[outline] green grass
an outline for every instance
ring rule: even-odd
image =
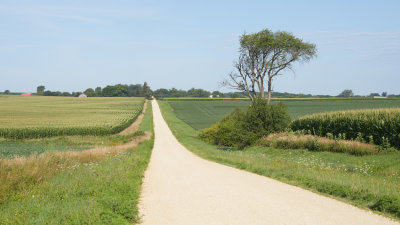
[[[32,97],[14,96],[0,97],[0,137],[23,138],[34,138],[54,136],[75,135],[105,135],[119,132],[133,122],[141,111],[144,102],[144,98],[83,98],[30,96]]]
[[[241,100],[187,100],[184,99],[180,100],[167,100],[173,109],[177,116],[179,118],[194,128],[199,130],[202,129],[207,128],[221,119],[226,114],[232,111],[237,107],[245,107],[249,105],[251,101]],[[314,99],[312,100],[284,100],[291,118],[294,119],[307,115],[322,112],[354,109],[377,108],[381,108],[400,107],[400,99],[391,100],[393,99],[361,99],[363,100],[353,99],[348,100],[340,99],[332,99],[324,100]],[[277,100],[272,101],[277,103]]]
[[[10,140],[7,141],[0,141],[0,158],[11,158],[17,156],[27,156],[31,154],[40,154],[46,152],[55,150],[56,151],[60,151],[73,150],[78,151],[86,149],[90,147],[78,146],[58,144],[38,144],[20,141]]]
[[[91,148],[97,146],[114,146],[127,143],[134,138],[142,134],[142,132],[140,131],[135,133],[127,135],[119,135],[97,136],[62,136],[46,138],[34,139],[0,139],[0,158],[12,158],[16,156],[28,156],[32,154],[39,154],[47,152],[56,151],[65,151],[72,150],[79,151]]]
[[[205,143],[197,138],[198,132],[176,116],[166,101],[159,101],[163,116],[174,134],[181,143],[191,151],[203,158],[273,178],[290,184],[295,185],[345,201],[360,207],[369,208],[394,218],[400,219],[400,152],[359,157],[341,153],[323,152],[312,152],[305,150],[290,150],[261,147],[253,147],[240,151],[219,149],[215,146]]]
[[[142,131],[127,135],[124,135],[92,136],[93,135],[83,136],[76,135],[74,136],[62,136],[46,138],[34,139],[8,139],[0,138],[0,158],[12,158],[16,156],[28,156],[32,154],[40,154],[45,152],[58,151],[63,151],[74,150],[79,151],[91,148],[95,146],[113,146],[126,143],[138,136],[142,134]]]
[[[0,224],[130,224],[139,222],[138,203],[144,171],[147,167],[153,145],[154,137],[136,147],[130,149],[124,153],[98,161],[81,164],[77,163],[58,172],[54,176],[45,178],[38,184],[26,189],[22,192],[9,196],[7,200],[0,205]],[[149,104],[145,116],[139,129],[141,132],[153,130],[151,104]]]

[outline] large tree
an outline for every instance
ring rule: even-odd
[[[134,85],[132,84],[128,86],[128,96],[131,97],[139,97],[141,95],[142,89],[142,85],[140,84],[136,84]]]
[[[86,93],[87,97],[95,97],[96,95],[95,91],[91,88],[89,88],[85,90],[84,93],[85,95]]]
[[[102,92],[104,97],[127,97],[128,95],[128,85],[116,84],[118,85],[109,85],[104,88],[103,88]]]
[[[95,90],[96,97],[102,97],[102,88],[100,87],[96,87]]]
[[[267,91],[268,103],[270,102],[272,90],[272,82],[275,77],[282,74],[286,70],[293,70],[293,62],[307,62],[311,59],[316,56],[316,48],[315,44],[305,42],[289,33],[280,31],[274,33],[267,29],[258,32],[250,34],[243,34],[240,38],[240,53],[239,58],[234,65],[237,71],[229,74],[229,78],[224,81],[222,85],[235,89],[246,92],[249,97],[253,102],[258,97],[265,98],[265,85],[267,85]]]

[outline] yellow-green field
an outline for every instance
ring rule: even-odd
[[[0,101],[0,137],[13,138],[27,138],[46,137],[62,135],[102,135],[116,133],[128,126],[134,121],[141,110],[144,102],[144,98],[85,98],[29,96],[31,97],[13,96],[1,96]]]

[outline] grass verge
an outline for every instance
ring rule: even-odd
[[[153,136],[148,140],[136,147],[132,147],[118,154],[84,162],[74,159],[70,159],[72,163],[53,174],[44,176],[41,180],[6,197],[4,201],[0,203],[0,224],[129,224],[139,222],[138,208],[137,206],[143,175],[149,161],[154,140]],[[152,112],[150,103],[138,132],[153,131]]]
[[[313,152],[305,150],[287,150],[256,146],[247,148],[242,151],[222,150],[212,145],[206,143],[197,138],[199,132],[175,116],[173,111],[166,101],[159,101],[163,117],[178,140],[189,150],[203,158],[276,179],[286,183],[298,186],[339,199],[363,208],[368,208],[393,218],[400,219],[400,153],[396,152],[384,154],[361,156],[355,156],[347,154],[327,152]]]
[[[271,134],[258,140],[257,145],[261,146],[278,148],[281,149],[306,149],[312,151],[324,151],[342,153],[347,153],[353,155],[359,156],[375,154],[382,153],[387,153],[374,145],[360,142],[352,140],[336,140],[310,135],[302,135],[293,133],[283,132],[281,133],[277,133]]]

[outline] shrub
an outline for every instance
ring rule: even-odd
[[[386,212],[393,214],[394,214],[398,217],[400,217],[400,199],[397,197],[395,196],[385,195],[383,196],[379,196],[378,199],[370,208],[374,210]]]
[[[325,113],[320,113],[300,118],[292,122],[290,126],[292,130],[303,130],[314,135],[325,136],[333,135],[340,138],[351,140],[355,139],[377,144],[385,148],[392,146],[398,149],[400,148],[400,108],[390,109],[377,109],[359,110],[341,111]]]
[[[290,117],[286,109],[286,106],[282,103],[273,105],[269,105],[265,99],[257,99],[245,112],[238,109],[227,115],[220,121],[215,124],[211,127],[201,131],[199,137],[203,140],[209,143],[221,146],[232,146],[241,149],[254,143],[263,136],[276,132],[280,132],[286,129],[290,122]]]

